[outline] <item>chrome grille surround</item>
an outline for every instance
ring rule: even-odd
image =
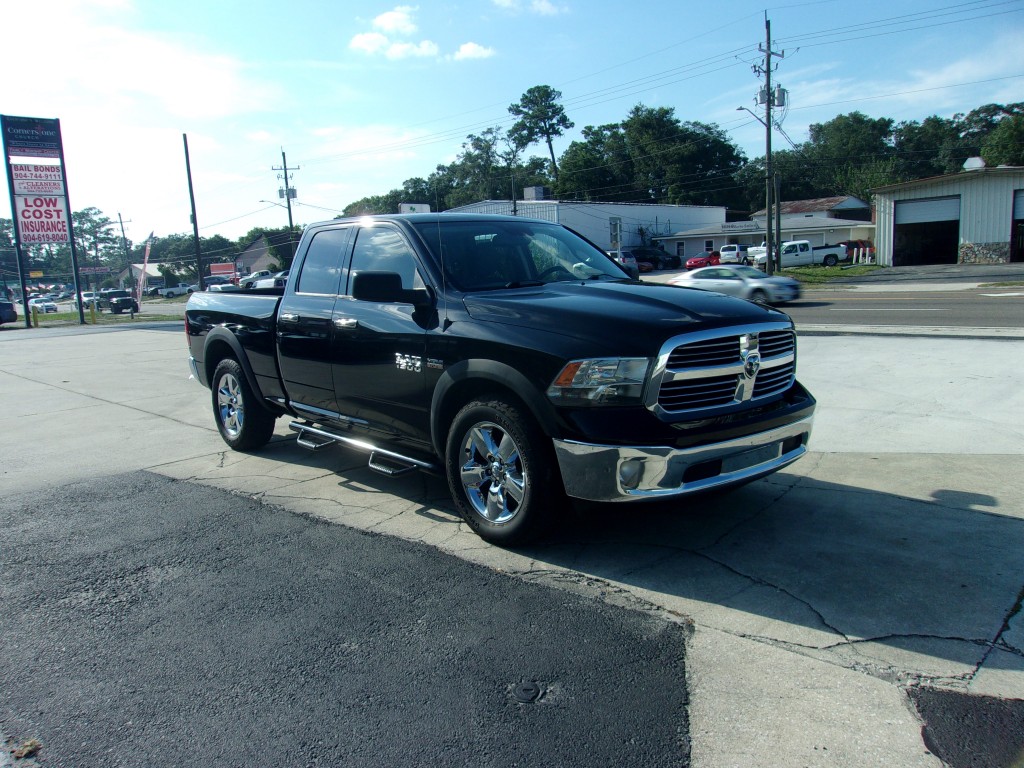
[[[797,336],[792,321],[778,321],[746,326],[736,326],[675,336],[663,344],[653,368],[646,392],[645,406],[663,421],[678,421],[680,417],[698,419],[732,410],[737,406],[762,401],[786,391],[795,380]]]

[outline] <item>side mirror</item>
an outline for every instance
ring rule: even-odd
[[[432,303],[432,295],[428,289],[404,289],[402,285],[402,277],[398,273],[366,271],[355,273],[353,278],[352,297],[357,300],[384,303],[393,303],[410,304],[418,308],[428,306]]]

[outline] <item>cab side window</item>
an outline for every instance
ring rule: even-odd
[[[317,233],[312,240],[304,258],[296,286],[296,292],[311,294],[338,295],[340,288],[343,268],[350,236],[351,228],[328,229]]]
[[[402,287],[407,290],[423,288],[424,284],[417,271],[416,261],[412,251],[400,235],[392,229],[379,227],[359,229],[357,236],[352,261],[351,272],[355,273],[363,271],[397,272],[402,278]]]

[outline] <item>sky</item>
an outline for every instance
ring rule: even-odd
[[[48,0],[45,6],[0,0],[4,28],[0,114],[60,119],[71,208],[96,207],[116,222],[120,214],[130,241],[192,231],[183,136],[187,136],[200,235],[239,238],[253,228],[287,226],[279,169],[286,158],[294,188],[293,219],[296,226],[335,217],[352,201],[389,191],[456,159],[468,134],[513,124],[507,108],[532,86],[548,85],[562,92],[562,107],[576,126],[555,142],[556,157],[587,127],[622,121],[634,105],[673,108],[678,119],[717,123],[750,159],[765,155],[765,129],[740,107],[754,108],[768,18],[775,52],[772,80],[790,93],[782,131],[796,144],[808,139],[808,126],[854,110],[899,121],[965,113],[982,104],[1024,101],[1024,0],[886,0],[787,2],[656,0],[502,0],[391,2],[329,0]],[[2,194],[0,217],[11,218],[10,198]],[[773,148],[788,148],[787,138],[775,132]],[[546,157],[546,147],[534,144],[527,153]]]

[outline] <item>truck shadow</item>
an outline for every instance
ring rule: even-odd
[[[1018,601],[1024,579],[1024,525],[1016,499],[938,487],[924,500],[782,472],[733,491],[673,501],[634,505],[570,502],[555,510],[560,522],[546,540],[514,551],[531,561],[530,570],[551,566],[619,586],[642,599],[703,624],[810,649],[846,653],[852,662],[897,656],[925,674],[932,670],[922,657],[942,659],[969,672],[987,656]],[[391,509],[396,501],[421,522],[407,524],[420,532],[425,524],[450,527],[453,535],[475,538],[455,512],[444,478],[418,473],[390,479],[367,470],[364,455],[335,449],[312,455],[290,445],[274,443],[275,458],[331,470],[343,505],[347,495],[362,508],[367,494],[379,496],[378,504]],[[395,523],[387,531],[404,537],[403,523]],[[452,549],[467,550],[464,540]],[[1009,653],[1020,664],[1019,650]],[[1000,664],[993,655],[985,664]]]

